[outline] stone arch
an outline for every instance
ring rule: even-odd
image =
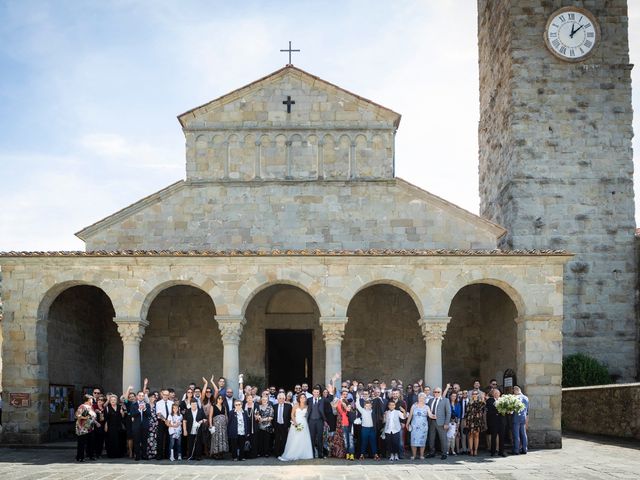
[[[447,314],[450,319],[442,346],[443,364],[446,382],[458,382],[470,387],[473,381],[480,380],[483,385],[492,377],[501,379],[502,372],[509,368],[520,372],[523,360],[518,350],[518,334],[519,326],[515,320],[524,312],[524,304],[518,291],[503,280],[481,278],[469,281],[457,289],[450,301]]]
[[[399,378],[409,381],[422,377],[425,361],[425,347],[420,325],[422,305],[415,292],[404,283],[393,280],[378,279],[366,283],[358,288],[349,302],[346,312],[348,320],[345,326],[342,348],[342,362],[343,378],[354,378],[366,382],[380,376],[386,379]],[[382,347],[383,355],[393,360],[382,364],[378,363],[380,352],[377,347]],[[380,338],[385,338],[384,345],[380,346]]]
[[[211,373],[222,371],[223,344],[218,322],[214,321],[217,313],[216,306],[210,293],[200,279],[188,279],[164,281],[154,287],[147,295],[144,303],[146,327],[140,343],[140,361],[141,373],[150,379],[150,386],[155,389],[166,387],[182,388],[185,381],[199,379],[206,370],[207,379]]]
[[[470,271],[462,275],[458,276],[447,286],[443,292],[438,294],[441,300],[439,305],[443,310],[441,313],[445,314],[456,294],[463,288],[469,285],[478,284],[488,284],[499,288],[507,294],[516,307],[519,317],[526,315],[526,305],[523,297],[519,289],[514,286],[519,283],[518,278],[513,275],[506,273],[499,279],[496,275],[490,276],[485,276],[482,272],[476,271]]]
[[[62,280],[49,287],[40,300],[36,314],[39,321],[44,320],[46,321],[49,310],[54,301],[62,293],[68,289],[77,286],[93,286],[103,291],[110,300],[117,315],[118,311],[113,300],[114,297],[113,292],[100,283],[84,279],[77,279],[72,279]]]
[[[318,307],[321,317],[330,311],[331,302],[328,296],[319,290],[319,285],[316,279],[307,274],[300,272],[291,272],[290,275],[285,274],[276,279],[268,279],[265,274],[255,276],[248,280],[243,286],[238,289],[238,294],[233,304],[237,310],[237,314],[244,315],[248,306],[253,298],[263,290],[272,286],[280,284],[294,286],[301,289],[313,299]]]
[[[403,273],[396,275],[388,275],[382,278],[370,279],[368,281],[360,276],[352,279],[352,285],[346,286],[340,294],[341,301],[336,305],[336,316],[346,316],[349,304],[354,297],[361,291],[371,286],[382,284],[386,284],[394,286],[402,290],[409,295],[415,304],[421,317],[424,316],[424,305],[415,288],[410,287],[411,282]]]
[[[76,407],[81,401],[82,387],[99,387],[104,391],[120,391],[121,384],[123,345],[114,320],[118,307],[114,299],[114,291],[104,287],[107,282],[74,279],[58,282],[46,290],[38,305],[36,328],[36,349],[38,357],[40,377],[44,384],[40,388],[48,396],[50,384],[64,386],[70,385],[68,400]],[[73,429],[65,421],[69,412],[59,403],[54,413],[48,410],[49,404],[44,402],[42,417],[48,425],[48,441],[54,441],[69,438]]]
[[[143,320],[147,319],[149,308],[157,296],[163,291],[171,287],[180,285],[193,287],[203,291],[209,296],[217,310],[218,306],[216,298],[220,299],[224,298],[220,288],[210,278],[203,275],[196,275],[190,278],[173,278],[163,279],[151,286],[148,281],[143,287],[142,301],[140,302],[139,313],[139,318]]]

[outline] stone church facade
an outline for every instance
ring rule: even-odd
[[[4,316],[2,323],[2,384],[4,392],[30,394],[30,402],[6,406],[2,442],[43,442],[60,429],[51,422],[50,386],[69,386],[78,391],[96,384],[109,391],[140,385],[141,377],[149,377],[152,388],[178,387],[204,376],[223,374],[236,387],[239,372],[260,382],[326,382],[336,373],[347,379],[400,378],[407,382],[420,378],[435,386],[454,379],[468,386],[476,377],[485,382],[511,368],[531,399],[530,435],[533,446],[559,447],[561,443],[560,424],[563,314],[573,287],[564,266],[575,259],[564,249],[550,249],[542,242],[510,248],[519,232],[470,213],[395,176],[395,137],[401,115],[290,65],[178,117],[186,138],[186,178],[78,232],[87,245],[84,252],[10,252],[1,255]],[[511,207],[506,196],[496,195],[496,206],[486,207],[489,180],[510,183],[499,164],[506,155],[481,126],[481,191],[485,216]],[[479,2],[482,82],[493,83],[498,73],[484,74],[483,65],[499,54],[482,50],[485,25],[509,23],[512,12],[504,2],[495,10]],[[482,118],[488,129],[497,130],[498,117],[517,105],[512,98]],[[513,139],[514,125],[507,125],[503,147]]]

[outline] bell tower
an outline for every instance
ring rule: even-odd
[[[632,140],[631,66],[629,62],[627,0],[478,0],[478,28],[480,88],[479,159],[481,215],[505,227],[508,231],[501,246],[508,249],[539,248],[565,249],[576,255],[565,267],[563,340],[564,355],[581,352],[605,362],[616,379],[628,381],[636,378],[638,354],[638,325],[636,317],[636,275]]]

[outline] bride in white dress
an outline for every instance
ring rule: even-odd
[[[307,459],[313,459],[313,449],[307,419],[307,397],[302,393],[298,398],[298,402],[293,407],[291,425],[289,429],[284,452],[278,459],[282,461],[287,461]]]

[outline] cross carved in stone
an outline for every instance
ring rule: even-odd
[[[291,105],[295,104],[296,102],[292,100],[291,101],[291,96],[287,96],[287,100],[283,101],[282,103],[287,106],[287,113],[291,113]]]

